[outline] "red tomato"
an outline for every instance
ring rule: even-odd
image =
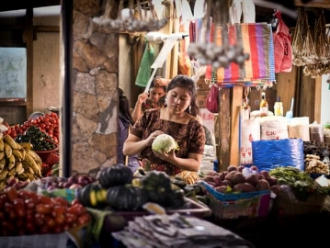
[[[61,197],[53,197],[55,198],[51,198],[53,203],[56,205],[58,205],[67,207],[71,204],[63,198]]]
[[[65,219],[67,224],[70,224],[75,223],[78,217],[78,216],[73,214],[67,213],[66,213],[65,217],[66,217]]]
[[[45,225],[50,229],[54,228],[56,223],[54,219],[51,217],[46,217],[46,220]]]
[[[35,216],[35,221],[36,225],[41,226],[43,226],[45,223],[45,216],[44,214],[36,213]]]
[[[66,218],[64,214],[57,214],[55,217],[55,223],[58,225],[64,225],[62,224],[66,223]]]
[[[34,223],[32,222],[26,221],[25,226],[25,230],[26,230],[28,234],[35,234],[36,232],[36,227]]]
[[[35,210],[37,213],[44,214],[51,214],[53,209],[53,206],[50,204],[38,204],[37,206],[36,204]]]
[[[66,212],[66,208],[65,206],[57,205],[55,207],[54,205],[53,213],[52,213],[55,218],[57,215],[62,215]]]
[[[79,216],[87,212],[83,205],[82,205],[79,203],[76,204],[71,206],[67,209],[67,213],[73,214]]]
[[[89,214],[87,213],[84,214],[80,216],[79,215],[78,222],[79,225],[83,225],[88,224],[91,220],[91,218]]]
[[[38,202],[42,204],[52,204],[52,199],[49,197],[41,195],[38,195]]]

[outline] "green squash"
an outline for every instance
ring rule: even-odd
[[[117,164],[110,167],[106,168],[102,170],[98,179],[98,180],[100,184],[103,188],[107,189],[113,186],[121,185],[126,184],[130,184],[133,178],[133,173],[131,169],[123,164]]]
[[[171,184],[171,180],[170,178],[166,173],[157,171],[150,171],[142,180],[142,188],[146,190],[148,194],[149,200],[152,202],[160,204],[162,206],[167,207],[165,206],[170,206],[171,202],[171,197],[173,193]]]
[[[148,196],[147,192],[143,189],[132,185],[123,185],[119,186],[115,186],[111,187],[107,190],[107,195],[106,199],[108,206],[109,206],[117,210],[136,210],[140,209],[143,205],[144,204],[148,202]]]
[[[85,186],[78,191],[77,200],[83,205],[87,207],[99,207],[105,204],[106,200],[106,190],[101,187],[102,186],[97,183],[93,183]]]

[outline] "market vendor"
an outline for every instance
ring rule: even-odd
[[[151,83],[150,87],[149,92],[144,92],[140,94],[139,93],[138,99],[135,105],[134,109],[132,113],[133,120],[136,121],[142,116],[145,110],[153,108],[158,108],[161,104],[162,103],[161,99],[165,97],[166,91],[166,85],[168,84],[168,80],[165,79],[160,77],[155,77]]]
[[[167,104],[160,108],[147,110],[139,120],[134,125],[130,134],[124,144],[123,153],[127,155],[139,154],[142,159],[142,166],[146,171],[153,170],[163,171],[172,176],[179,176],[189,184],[195,183],[198,179],[198,173],[202,158],[205,142],[205,133],[203,127],[200,122],[196,119],[199,109],[196,103],[196,89],[194,81],[191,78],[184,75],[178,75],[172,79],[168,86],[165,100]],[[179,150],[173,150],[169,153],[155,153],[151,147],[153,140],[162,133],[165,133],[172,136],[178,144]]]

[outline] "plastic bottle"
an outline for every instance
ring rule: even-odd
[[[264,92],[261,93],[260,109],[260,115],[261,117],[268,116],[268,103],[266,99],[266,93]]]
[[[282,102],[275,102],[274,107],[274,115],[277,116],[283,116],[283,106]]]

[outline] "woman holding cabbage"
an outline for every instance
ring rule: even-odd
[[[196,102],[196,89],[194,81],[191,78],[184,75],[178,75],[172,79],[167,88],[167,92],[165,100],[165,106],[160,108],[147,110],[139,120],[134,125],[129,135],[124,144],[123,151],[125,155],[139,154],[142,159],[142,167],[147,171],[153,170],[164,171],[170,176],[179,176],[189,184],[195,183],[198,179],[198,173],[202,158],[205,142],[205,135],[203,127],[196,118],[199,111]],[[175,142],[163,141],[169,149],[161,150],[157,149],[157,144],[152,145],[155,138],[162,134],[167,134],[174,138]]]

